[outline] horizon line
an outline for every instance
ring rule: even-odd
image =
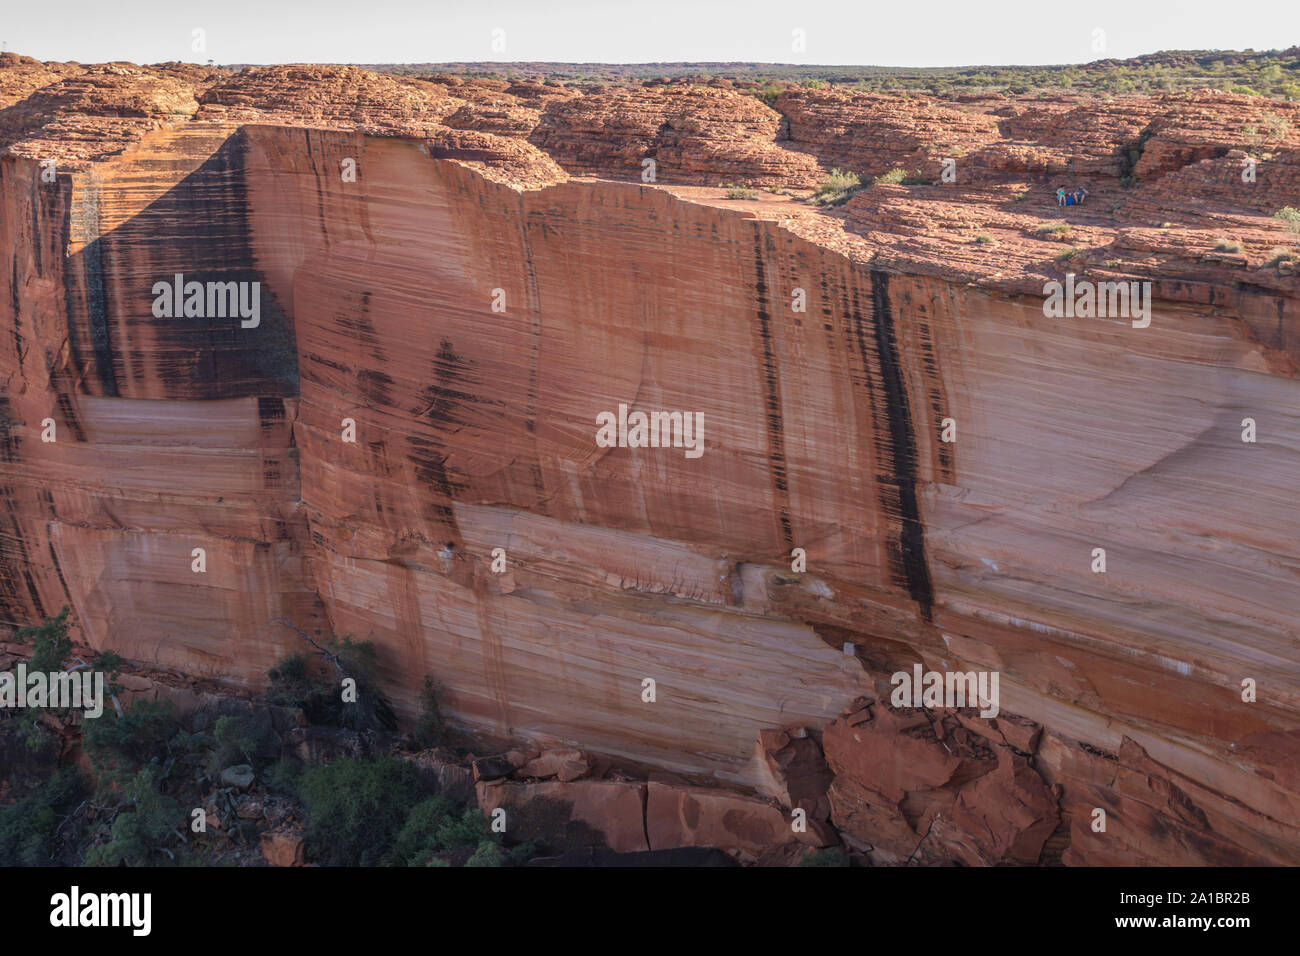
[[[146,67],[176,64],[227,69],[272,66],[353,66],[365,68],[382,67],[480,67],[484,68],[561,67],[644,67],[648,68],[695,67],[766,67],[800,69],[868,69],[890,71],[974,70],[990,68],[1056,69],[1114,63],[1119,64],[1154,56],[1232,54],[1271,55],[1296,50],[1300,55],[1300,42],[1289,46],[1266,49],[1162,49],[1127,57],[1105,57],[1086,61],[1047,63],[970,63],[933,66],[887,65],[864,63],[802,63],[756,60],[674,60],[627,61],[529,60],[499,61],[472,60],[400,61],[355,60],[351,61],[236,61],[221,63],[186,60],[170,60],[142,63],[132,60],[107,60],[93,61],[49,59],[45,60],[12,50],[2,51],[46,63],[78,64],[83,66],[125,63]]]

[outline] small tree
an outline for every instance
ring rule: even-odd
[[[184,813],[179,802],[160,791],[161,777],[157,767],[149,766],[139,770],[124,788],[124,794],[132,806],[119,814],[113,822],[110,842],[94,847],[86,856],[86,866],[145,865],[159,862],[158,853],[165,854],[170,861],[175,861],[175,854],[164,846],[170,837],[185,824]]]
[[[64,660],[70,656],[73,644],[69,634],[70,626],[68,619],[71,609],[65,605],[57,616],[45,618],[42,624],[23,627],[16,633],[16,639],[21,642],[29,642],[33,644],[33,654],[27,666],[28,671],[48,673],[62,671]]]
[[[278,619],[274,623],[281,623],[295,630],[305,639],[312,650],[293,654],[281,661],[267,673],[270,683],[266,700],[277,705],[301,708],[312,723],[343,727],[354,730],[379,729],[396,730],[396,717],[389,702],[379,690],[375,676],[377,669],[377,650],[371,642],[356,642],[348,635],[327,639],[323,645],[287,620]],[[344,701],[343,688],[345,680],[355,681],[355,701]]]
[[[193,752],[197,746],[196,740],[180,724],[172,701],[137,700],[123,715],[109,709],[97,720],[85,722],[84,746],[99,779],[101,793],[110,792],[114,785],[125,784],[147,765],[157,764],[158,783],[165,782],[173,772],[179,759]]]

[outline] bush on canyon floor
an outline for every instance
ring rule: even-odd
[[[1275,247],[1269,251],[1268,255],[1264,263],[1265,267],[1275,266],[1284,261],[1295,261],[1300,260],[1300,255],[1293,250],[1283,247]]]
[[[343,758],[329,765],[311,767],[302,775],[297,788],[308,810],[306,841],[309,858],[325,865],[362,866],[500,866],[508,862],[522,863],[536,851],[532,842],[506,850],[499,834],[493,833],[482,813],[476,807],[461,807],[443,795],[427,796],[422,792],[412,765],[390,756],[374,760]]]
[[[66,767],[58,770],[38,789],[11,806],[0,809],[0,866],[32,866],[51,865],[58,851],[58,840],[61,835],[72,835],[76,830],[69,825],[71,815],[86,793],[86,785],[74,768]]]
[[[139,770],[123,788],[123,794],[129,806],[119,811],[113,822],[109,841],[94,847],[86,854],[86,866],[148,865],[176,861],[176,854],[163,845],[173,836],[178,836],[187,825],[186,814],[180,803],[163,792],[164,775],[160,768],[151,765]]]
[[[757,198],[757,192],[752,189],[733,185],[728,187],[725,198],[732,200],[751,200]]]
[[[301,778],[299,791],[308,809],[306,837],[307,852],[312,859],[325,865],[374,866],[384,860],[412,809],[420,802],[421,792],[415,772],[409,763],[389,757],[373,761],[345,758],[328,765],[310,767]]]
[[[996,244],[996,240],[991,235],[985,234],[980,234],[975,237],[975,243],[981,245],[992,245]]]
[[[1219,239],[1214,246],[1214,251],[1220,252],[1237,253],[1241,253],[1244,249],[1243,245],[1240,241],[1231,239]]]
[[[501,867],[505,861],[506,855],[499,845],[491,841],[484,841],[478,845],[474,853],[465,863],[464,867]]]
[[[272,793],[295,798],[299,796],[299,786],[303,769],[291,760],[280,759],[272,766],[265,776],[265,781],[268,788]]]
[[[1044,223],[1036,227],[1034,231],[1035,235],[1045,238],[1050,237],[1060,238],[1068,235],[1071,230],[1071,226],[1066,223]]]
[[[158,784],[166,784],[181,768],[181,759],[201,752],[201,740],[181,726],[174,704],[169,701],[138,700],[121,715],[109,707],[99,719],[84,723],[84,748],[99,780],[101,793],[110,791],[114,785],[125,784],[147,765],[158,765]]]
[[[857,174],[834,168],[828,177],[817,186],[809,200],[812,204],[824,206],[835,206],[844,203],[854,194],[862,188],[861,180]]]
[[[459,808],[444,796],[435,796],[422,801],[412,809],[384,862],[396,866],[427,866],[436,855],[449,853],[462,858],[470,851],[474,854],[465,859],[464,865],[501,865],[506,853],[499,846],[500,837],[492,832],[481,812],[475,808]],[[485,850],[485,846],[495,848],[495,853]],[[471,863],[476,855],[480,862]],[[481,862],[494,859],[494,863]],[[443,856],[444,862],[452,862]]]
[[[222,770],[237,764],[245,763],[260,769],[275,760],[279,750],[279,738],[275,733],[267,713],[250,713],[217,717],[213,728],[213,737],[216,744],[209,764],[214,776]]]
[[[442,796],[435,796],[422,801],[411,810],[385,858],[386,864],[401,866],[420,866],[437,850],[442,848],[438,835],[439,829],[446,824],[456,808],[451,801]]]

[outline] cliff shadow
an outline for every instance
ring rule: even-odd
[[[108,182],[98,167],[77,179],[65,226],[72,249],[84,242],[67,260],[65,291],[71,359],[81,374],[81,390],[111,396],[200,400],[297,395],[298,365],[292,321],[255,265],[250,230],[245,160],[250,145],[242,130],[229,135],[213,153],[153,201],[108,230],[101,227],[124,184],[118,179]],[[166,161],[141,152],[139,158],[125,157],[117,168],[125,179],[145,177]],[[244,327],[241,312],[227,307],[227,299],[215,285],[233,283],[247,305],[256,305],[256,326]],[[192,281],[203,284],[203,295],[155,305],[166,283],[165,299],[173,300],[178,275],[184,291]]]

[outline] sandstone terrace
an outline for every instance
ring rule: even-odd
[[[1294,281],[1266,263],[1272,250],[1300,243],[1272,214],[1300,196],[1300,103],[1204,90],[1156,95],[1101,96],[1066,92],[1022,96],[962,94],[948,100],[914,94],[881,94],[839,89],[785,89],[770,107],[754,96],[727,87],[650,83],[610,87],[438,74],[390,75],[348,66],[254,66],[238,72],[183,64],[159,65],[49,63],[5,53],[0,59],[0,149],[19,157],[54,160],[66,172],[126,150],[151,129],[272,124],[428,139],[433,156],[456,159],[503,183],[529,189],[578,177],[641,182],[642,159],[655,158],[658,184],[694,201],[743,209],[747,215],[779,219],[794,231],[852,255],[1023,292],[1060,273],[1061,241],[1037,234],[1038,226],[1063,220],[1070,224],[1071,269],[1106,276],[1210,277],[1284,289]],[[858,172],[865,182],[895,169],[935,180],[935,186],[877,186],[833,211],[815,210],[800,202],[834,167]],[[1091,191],[1087,206],[1058,209],[1052,197],[1059,183],[1083,184]],[[764,189],[754,201],[725,200],[725,183]],[[1242,242],[1242,253],[1224,255],[1213,248],[1224,234]],[[939,185],[940,162],[956,159],[957,183]],[[1242,183],[1243,162],[1256,160],[1255,183]]]

